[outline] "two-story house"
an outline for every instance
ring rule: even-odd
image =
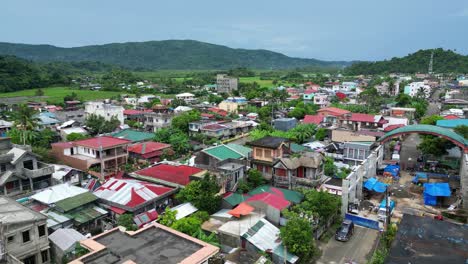
[[[0,254],[6,253],[6,255],[16,261],[11,263],[37,264],[51,263],[49,251],[48,231],[46,225],[47,217],[40,213],[32,210],[5,196],[0,196],[0,222],[1,220],[0,233],[4,236],[0,240]]]
[[[52,144],[52,152],[57,159],[65,164],[83,171],[86,171],[102,180],[120,170],[118,169],[127,163],[128,156],[127,147],[131,142],[131,141],[124,139],[116,138],[108,136],[103,136],[71,142],[62,142]]]
[[[359,131],[362,129],[378,129],[384,127],[382,126],[388,122],[384,117],[380,115],[374,115],[359,113],[348,113],[343,115],[338,118],[339,126],[345,128],[355,131]]]
[[[345,114],[350,113],[350,111],[334,107],[325,107],[327,108],[322,108],[317,111],[317,115],[322,116],[324,117],[323,122],[331,124],[333,124],[337,123],[337,119],[341,116]]]
[[[288,140],[284,138],[267,136],[257,140],[249,142],[248,145],[253,148],[252,152],[251,167],[261,172],[266,179],[272,179],[274,166],[279,159],[282,158],[284,154],[290,154],[290,144]]]
[[[144,128],[146,131],[155,132],[161,129],[162,128],[169,127],[173,118],[175,115],[173,111],[172,111],[167,107],[163,105],[157,105],[153,106],[152,111],[147,111],[143,112]]]
[[[87,102],[85,105],[85,117],[87,117],[92,114],[103,117],[104,119],[108,121],[112,119],[114,117],[118,119],[121,125],[125,124],[124,123],[124,109],[122,106],[114,105],[108,102],[96,101],[94,102]]]
[[[54,167],[50,165],[37,161],[38,156],[32,152],[31,147],[22,145],[22,146],[12,144],[9,138],[0,138],[0,195],[5,195],[12,196],[17,195],[35,190],[46,188],[52,185],[52,175],[54,172]]]
[[[303,152],[300,157],[290,157],[280,158],[274,166],[273,181],[274,186],[283,187],[290,189],[297,187],[316,187],[325,180],[323,168],[324,160],[322,155],[316,152]]]
[[[368,142],[362,141],[364,142],[346,142],[344,143],[343,152],[343,159],[344,163],[352,165],[358,165],[362,163],[363,161],[367,159],[375,145],[375,142]]]

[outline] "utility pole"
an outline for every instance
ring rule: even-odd
[[[385,196],[386,209],[386,213],[385,226],[387,230],[390,223],[390,213],[389,206],[390,202],[389,201],[388,186],[386,187]]]
[[[428,73],[431,75],[433,74],[433,63],[434,51],[432,51],[431,54],[429,65]]]

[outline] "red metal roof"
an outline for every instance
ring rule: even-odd
[[[157,200],[162,195],[173,190],[172,188],[141,181],[130,179],[121,179],[111,178],[101,186],[94,191],[95,195],[104,200],[114,203],[116,206],[121,205],[133,208],[138,206],[148,201]]]
[[[384,130],[384,132],[388,132],[401,127],[406,126],[402,124],[394,124],[396,125],[391,125],[387,126]]]
[[[256,201],[260,201],[273,207],[279,210],[281,210],[285,209],[291,205],[289,201],[287,200],[282,196],[275,194],[267,192],[262,193],[258,194],[252,196],[246,200],[247,202]]]
[[[303,121],[304,124],[319,124],[323,121],[324,117],[319,115],[305,115]]]
[[[316,93],[319,91],[315,89],[308,89],[304,91],[304,94],[311,94]]]
[[[131,143],[131,141],[129,140],[111,137],[112,136],[102,136],[100,137],[95,137],[93,138],[76,141],[73,142],[74,145],[77,145],[86,147],[94,149],[115,147],[119,145],[123,145]]]
[[[139,154],[144,154],[153,152],[161,150],[168,148],[172,147],[170,146],[172,145],[168,144],[157,142],[145,142],[137,144],[128,147],[128,151],[131,152]]]
[[[195,167],[183,165],[157,164],[158,165],[134,172],[137,174],[157,179],[182,185],[187,185],[190,181],[190,176],[191,176],[200,172],[204,170]]]
[[[210,108],[207,110],[213,112],[222,116],[227,116],[228,114],[228,112],[222,109],[213,107],[211,108]]]
[[[336,116],[340,116],[345,114],[350,113],[350,111],[334,107],[327,107],[325,108],[320,109],[316,112],[328,112],[332,115]]]
[[[444,119],[449,120],[459,119],[461,118],[455,115],[448,115],[444,117]]]
[[[111,206],[110,206],[109,209],[116,213],[121,215],[122,214],[123,214],[127,211],[125,210],[117,207]]]
[[[342,118],[344,119],[356,122],[365,122],[374,123],[375,121],[375,116],[373,115],[361,113],[352,113],[350,117],[346,117]]]

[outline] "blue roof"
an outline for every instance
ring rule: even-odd
[[[380,182],[374,177],[369,179],[364,183],[364,186],[366,189],[375,191],[381,193],[385,192],[386,188],[387,188],[387,184]]]
[[[424,194],[432,196],[442,196],[447,197],[451,196],[451,194],[450,187],[448,183],[425,183],[424,186]]]
[[[452,119],[450,120],[437,120],[437,121],[436,125],[440,127],[449,128],[454,128],[458,126],[464,125],[468,126],[468,119]]]

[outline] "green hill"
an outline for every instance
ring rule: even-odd
[[[433,71],[436,73],[447,73],[451,72],[458,73],[468,73],[468,56],[461,55],[450,50],[445,50],[441,48],[436,49],[421,50],[401,58],[393,58],[390,60],[371,62],[358,62],[353,64],[345,69],[346,73],[351,75],[366,74],[400,73],[424,73],[428,72],[429,63],[432,51],[434,52],[433,63]]]
[[[118,43],[68,48],[63,48],[50,45],[39,45],[0,43],[0,54],[12,55],[34,61],[46,62],[57,61],[71,62],[92,61],[121,66],[126,68],[138,70],[177,69],[228,69],[242,67],[257,69],[285,69],[311,67],[342,68],[351,63],[343,62],[322,61],[314,59],[292,58],[280,53],[264,50],[235,49],[224,46],[189,40],[167,40],[161,41]]]

